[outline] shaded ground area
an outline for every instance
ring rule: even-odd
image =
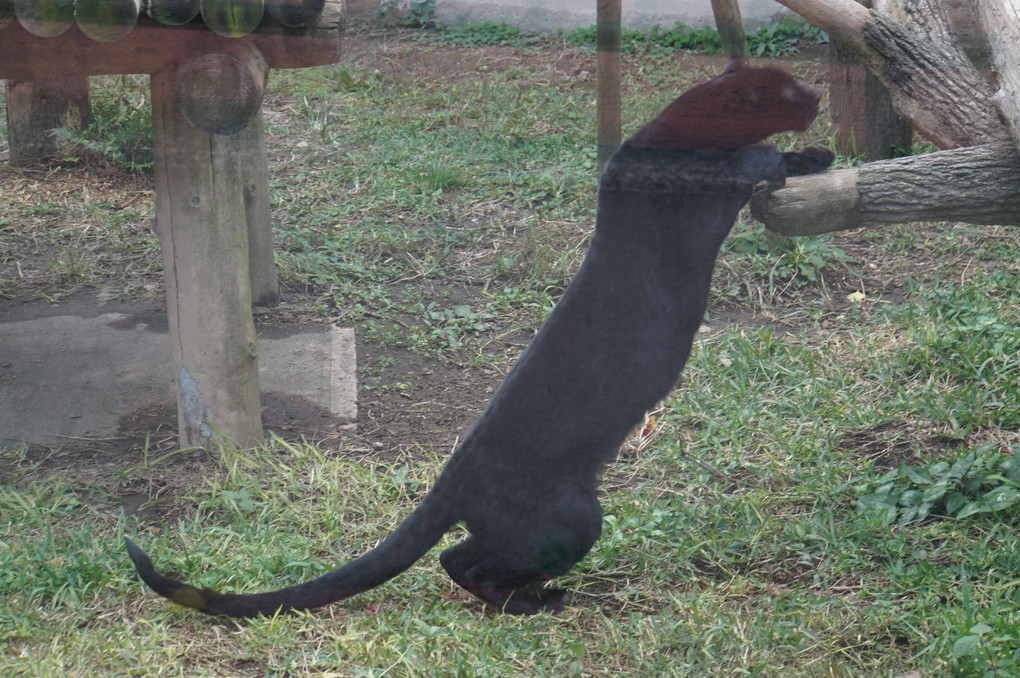
[[[0,309],[0,342],[5,348],[5,359],[0,366],[0,446],[16,447],[24,444],[61,445],[75,442],[116,440],[127,421],[137,420],[139,412],[173,411],[176,395],[165,311],[159,304],[121,302],[106,303],[101,296],[84,294],[52,304],[43,300]],[[315,440],[335,435],[337,427],[356,419],[353,331],[324,324],[312,326],[285,328],[281,326],[265,328],[259,335],[260,385],[264,394],[266,426],[274,430],[298,430]]]

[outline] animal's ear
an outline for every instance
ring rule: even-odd
[[[786,169],[786,176],[797,176],[817,173],[825,170],[834,161],[834,152],[827,148],[815,146],[806,149],[800,152],[791,152],[783,153],[783,159]]]
[[[734,57],[729,59],[725,68],[722,74],[727,74],[741,70],[748,67],[747,60],[740,58]]]

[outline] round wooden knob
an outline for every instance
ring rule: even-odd
[[[40,37],[54,37],[63,33],[70,27],[74,19],[74,0],[15,0],[15,12],[18,19],[27,32]]]
[[[165,25],[183,25],[194,19],[200,13],[201,5],[201,0],[150,0],[148,12],[153,19]]]
[[[303,28],[313,24],[323,10],[326,0],[265,0],[266,12],[284,26],[291,28]]]
[[[82,33],[96,41],[105,42],[114,42],[131,32],[135,25],[140,11],[140,0],[75,0],[75,21]]]
[[[229,135],[240,131],[258,111],[261,105],[268,74],[268,67],[260,52],[246,40],[224,44],[222,52],[202,55],[180,67],[177,72],[174,90],[175,101],[183,116],[198,129],[211,134]]]
[[[264,0],[201,0],[201,11],[203,20],[210,29],[221,35],[232,38],[244,36],[254,31],[261,21],[264,11]]]

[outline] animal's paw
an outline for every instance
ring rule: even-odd
[[[783,153],[787,176],[798,176],[816,173],[823,171],[833,162],[835,155],[830,149],[816,146],[808,148],[799,152],[791,152]]]

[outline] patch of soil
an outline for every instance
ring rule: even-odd
[[[946,452],[958,446],[966,444],[965,440],[946,436],[934,430],[926,430],[911,422],[892,420],[879,425],[847,433],[837,444],[838,449],[844,453],[869,461],[875,470],[884,472],[897,468],[901,465],[916,465],[924,463],[927,459],[944,457]]]

